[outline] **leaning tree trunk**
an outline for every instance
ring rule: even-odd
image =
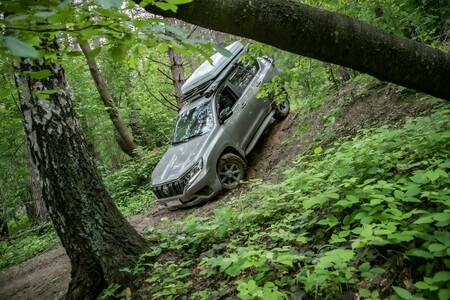
[[[90,70],[90,72],[100,96],[106,108],[110,118],[118,134],[117,140],[120,147],[125,153],[132,157],[139,156],[138,145],[134,142],[133,135],[119,114],[117,107],[110,93],[106,83],[101,74],[97,64],[94,58],[90,56],[91,49],[87,41],[79,44],[86,59]]]
[[[180,54],[169,47],[167,53],[170,62],[170,66],[173,86],[175,91],[175,96],[178,109],[179,110],[185,105],[184,96],[181,89],[186,80],[185,75],[183,62],[182,58]],[[172,24],[172,25],[176,25],[176,19],[168,19],[168,22]],[[172,35],[172,32],[166,31],[166,35]]]
[[[178,108],[181,109],[184,105],[184,96],[181,89],[182,85],[186,82],[185,76],[183,62],[180,54],[169,47],[168,51],[168,55],[170,62],[170,66],[173,84],[175,91],[175,96]]]
[[[30,153],[39,173],[42,194],[55,229],[70,259],[72,267],[71,280],[66,299],[95,299],[108,285],[116,282],[132,288],[131,275],[120,271],[124,267],[133,265],[137,256],[146,250],[146,242],[125,219],[116,208],[103,183],[101,177],[89,152],[84,138],[76,119],[62,66],[57,63],[50,63],[42,59],[36,60],[24,59],[15,71],[24,74],[48,70],[52,73],[50,77],[38,80],[27,77],[30,94],[29,99],[22,104],[23,122],[30,149]],[[47,99],[40,99],[39,94],[44,90],[55,90]]]
[[[293,0],[195,0],[188,4],[179,6],[177,13],[162,10],[150,4],[145,6],[146,10],[151,13],[183,20],[204,27],[253,39],[293,53],[344,66],[369,74],[383,80],[392,82],[442,98],[450,100],[450,54],[403,37],[397,36],[361,21],[339,14],[312,7]],[[138,4],[143,0],[132,0]]]

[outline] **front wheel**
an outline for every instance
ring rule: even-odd
[[[290,106],[289,97],[287,93],[283,88],[281,92],[278,96],[272,97],[272,107],[274,111],[274,118],[278,120],[282,120],[282,119],[286,118],[290,111]]]
[[[244,179],[246,172],[247,165],[243,159],[236,155],[231,153],[227,153],[222,156],[218,162],[217,171],[218,176],[223,188],[228,189],[233,189],[238,185],[240,181]]]

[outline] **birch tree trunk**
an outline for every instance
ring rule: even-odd
[[[133,265],[138,255],[147,250],[147,243],[125,219],[116,208],[103,183],[101,177],[89,152],[83,135],[76,119],[62,66],[57,63],[50,63],[42,59],[35,60],[24,59],[15,67],[15,72],[26,79],[30,97],[22,103],[23,122],[31,157],[38,171],[43,198],[55,229],[70,259],[72,268],[71,279],[66,299],[96,299],[103,289],[113,283],[119,283],[126,287],[133,287],[131,274],[119,271],[121,268]],[[34,79],[25,74],[49,70],[52,76],[42,79]],[[45,91],[56,91],[45,98]]]

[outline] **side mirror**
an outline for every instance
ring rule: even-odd
[[[221,111],[219,115],[219,120],[220,124],[223,124],[226,119],[230,117],[233,113],[232,109],[231,107],[227,107],[222,110]]]

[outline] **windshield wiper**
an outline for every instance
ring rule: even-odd
[[[172,143],[172,145],[174,145],[184,143],[192,139],[193,138],[204,135],[204,134],[208,132],[202,132],[200,133],[199,133],[192,135],[188,137],[186,137],[178,141]]]

